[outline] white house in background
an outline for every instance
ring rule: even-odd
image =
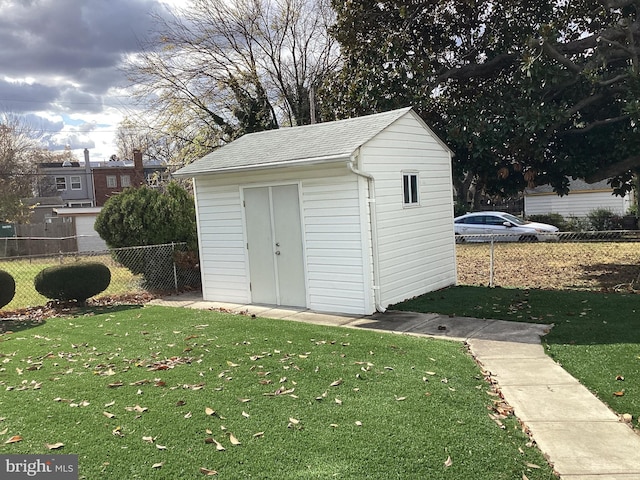
[[[94,228],[95,220],[103,207],[88,207],[80,208],[69,207],[67,208],[55,208],[54,213],[61,218],[63,222],[73,222],[75,225],[75,230],[77,238],[77,251],[82,252],[103,251],[108,249],[106,243],[98,234]]]
[[[613,190],[606,180],[591,184],[586,183],[582,180],[577,179],[570,182],[570,193],[562,197],[558,196],[552,189],[550,185],[539,186],[533,189],[526,189],[524,193],[524,206],[525,216],[540,214],[557,213],[565,217],[571,216],[582,217],[597,209],[607,209],[618,215],[625,215],[633,203],[633,193],[629,194],[623,197],[613,195]]]
[[[203,295],[204,300],[303,307],[316,311],[367,314],[414,296],[455,284],[456,270],[452,199],[451,152],[410,107],[398,110],[346,120],[248,134],[176,172],[177,177],[194,177]]]

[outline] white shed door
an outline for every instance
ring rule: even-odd
[[[252,301],[256,303],[306,307],[306,298],[301,227],[297,185],[244,188],[244,199]]]

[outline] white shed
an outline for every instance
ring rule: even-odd
[[[194,178],[203,296],[204,300],[303,307],[316,311],[359,314],[369,314],[406,299],[456,283],[456,272],[450,151],[411,108],[338,121],[248,134],[176,172],[176,176]]]
[[[628,194],[623,197],[613,195],[613,190],[606,180],[590,184],[579,179],[571,180],[569,194],[561,197],[556,194],[550,185],[544,185],[531,189],[526,189],[524,193],[524,210],[525,216],[538,214],[557,213],[565,217],[582,217],[597,209],[607,209],[618,215],[625,215],[633,203],[633,194]]]

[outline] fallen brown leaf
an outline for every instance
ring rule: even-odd
[[[15,443],[19,442],[23,440],[23,437],[19,435],[14,435],[16,436],[13,436],[3,443],[8,444]]]
[[[242,443],[232,434],[234,433],[229,433],[229,439],[232,445],[239,445]]]
[[[206,438],[205,439],[205,443],[210,444],[215,444],[218,451],[224,451],[226,450],[224,446],[217,441],[212,437],[208,437]]]
[[[160,462],[153,464],[151,468],[158,469],[163,467],[161,466],[163,466],[165,462]]]
[[[450,467],[453,463],[453,462],[450,456],[449,455],[447,459],[444,463],[445,468],[446,467]]]
[[[206,469],[208,468],[201,467],[199,472],[208,476],[212,476],[217,475],[218,472],[214,470]]]
[[[62,448],[64,445],[64,443],[60,442],[56,442],[58,443],[50,444],[45,444],[46,448],[50,450],[53,450]]]

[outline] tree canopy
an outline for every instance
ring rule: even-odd
[[[327,108],[340,116],[369,113],[412,104],[454,150],[454,175],[458,193],[464,195],[475,186],[477,191],[506,195],[537,184],[550,183],[560,195],[568,192],[569,178],[583,178],[590,182],[611,178],[619,194],[631,189],[632,171],[640,171],[639,93],[640,81],[640,0],[595,0],[536,2],[477,0],[433,0],[429,1],[391,0],[371,1],[333,0],[338,17],[333,32],[341,46],[344,64],[342,72],[326,86],[325,94],[332,99]]]
[[[39,134],[32,129],[21,117],[8,113],[0,113],[0,222],[28,222],[32,211],[22,200],[32,198],[36,188],[36,162],[45,158],[50,158],[56,155],[45,150],[38,142]]]
[[[301,125],[310,123],[318,108],[313,92],[335,69],[339,57],[335,41],[327,33],[334,16],[327,0],[231,0],[222,2],[210,0],[194,0],[174,9],[170,17],[155,16],[158,35],[148,39],[145,52],[129,61],[129,74],[139,98],[145,105],[145,117],[134,120],[137,127],[145,131],[161,132],[180,149],[174,154],[181,163],[186,163],[245,133],[277,128],[281,125]]]

